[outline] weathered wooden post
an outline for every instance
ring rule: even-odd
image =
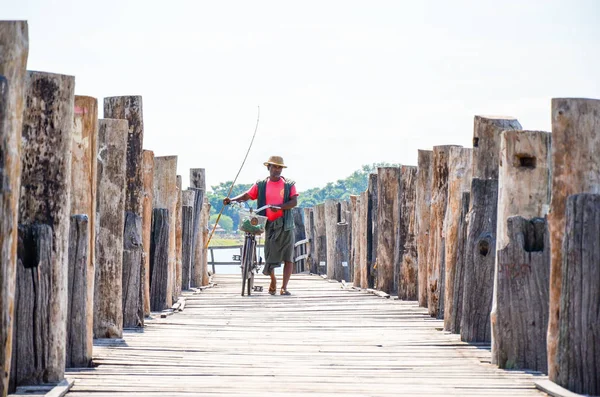
[[[194,251],[192,285],[196,287],[204,286],[208,285],[208,274],[206,252],[206,243],[204,229],[208,223],[205,212],[204,207],[206,193],[205,168],[192,168],[190,171],[190,188],[196,189],[196,199],[194,233]]]
[[[550,380],[560,383],[563,375],[557,357],[558,344],[561,333],[559,326],[561,322],[561,293],[563,271],[562,266],[564,262],[562,251],[565,228],[566,203],[568,196],[580,193],[600,193],[600,135],[599,131],[600,121],[600,100],[568,98],[554,98],[552,102],[552,158],[551,165],[552,189],[550,209],[548,219],[551,242],[550,298],[549,311],[548,342],[548,373]]]
[[[357,287],[364,288],[368,288],[368,263],[367,259],[368,253],[368,216],[369,194],[367,190],[366,190],[360,194],[359,207],[360,207],[359,212],[360,247],[358,265],[360,275],[357,280],[356,276],[353,284]]]
[[[351,226],[352,227],[351,234],[351,248],[349,262],[350,281],[354,282],[355,278],[360,278],[360,274],[356,275],[360,270],[357,262],[360,257],[360,230],[359,205],[360,197],[357,195],[350,195],[351,213],[351,217],[352,221]]]
[[[94,289],[94,338],[120,338],[122,334],[123,323],[122,304],[122,279],[124,214],[126,191],[127,141],[129,128],[127,120],[99,119],[98,138],[97,191],[97,204],[96,259]]]
[[[445,310],[445,318],[451,316],[447,330],[459,335],[461,322],[463,306],[464,280],[465,274],[465,266],[466,254],[465,249],[467,242],[468,216],[470,203],[470,192],[463,192],[461,198],[461,210],[458,218],[457,235],[457,240],[455,269],[454,286],[452,298],[453,306],[451,310]]]
[[[91,230],[87,215],[72,215],[70,222],[69,245],[68,292],[67,331],[66,352],[66,367],[87,367],[91,363],[92,355],[93,323],[93,300],[89,304],[87,291],[91,290],[93,299],[93,285],[89,285],[89,273],[94,271],[93,266],[89,266],[89,257],[91,256],[89,235]],[[92,321],[90,324],[88,318],[92,317]]]
[[[471,185],[469,221],[468,225],[464,276],[463,307],[460,330],[462,340],[469,342],[491,342],[490,314],[492,302],[496,244],[498,181],[498,173],[500,150],[500,139],[502,131],[521,129],[519,122],[515,119],[511,118],[475,116],[474,123],[473,153],[472,168],[473,179]]]
[[[416,187],[416,206],[417,238],[418,278],[418,299],[420,307],[427,307],[428,301],[428,274],[428,265],[429,245],[431,200],[433,165],[433,151],[425,150],[418,150],[418,169]]]
[[[305,231],[305,235],[308,240],[306,251],[307,257],[305,270],[306,270],[312,273],[317,273],[314,255],[314,234],[315,230],[314,217],[314,208],[303,208],[304,214],[305,225],[304,223]]]
[[[349,269],[348,265],[349,257],[348,236],[350,232],[350,227],[348,223],[343,221],[337,223],[335,226],[336,229],[335,234],[336,238],[335,243],[335,254],[334,279],[341,281],[349,281]]]
[[[15,386],[26,383],[60,382],[64,377],[66,346],[66,325],[68,290],[68,255],[70,200],[70,178],[75,79],[71,76],[28,71],[26,81],[26,105],[23,117],[21,165],[22,169],[19,208],[19,223],[26,236],[33,232],[32,239],[28,238],[18,258],[21,262],[17,284],[17,299],[27,300],[26,306],[35,302],[47,309],[46,313],[37,313],[33,310],[27,311],[17,311],[11,378],[11,384]],[[27,257],[35,252],[44,253],[48,262],[43,264],[34,257]],[[34,346],[39,355],[30,355],[27,351]],[[40,280],[32,277],[40,269]],[[27,274],[30,278],[26,281],[18,280]],[[36,246],[38,242],[46,248]],[[43,329],[36,330],[36,324]]]
[[[413,166],[401,166],[400,195],[399,207],[400,209],[400,215],[399,246],[401,255],[400,262],[400,268],[398,284],[398,295],[400,299],[407,300],[418,300],[418,269],[416,239],[416,189],[417,167]]]
[[[430,211],[430,231],[428,249],[428,257],[427,261],[428,269],[428,307],[429,313],[432,317],[443,318],[444,314],[444,293],[445,263],[444,259],[445,249],[443,231],[443,223],[444,223],[448,199],[448,191],[449,153],[451,149],[460,146],[452,145],[446,145],[433,147],[432,185]]]
[[[327,238],[326,227],[325,204],[321,203],[316,205],[314,208],[315,230],[315,246],[314,257],[316,272],[314,273],[323,274],[327,274]]]
[[[143,254],[144,294],[143,305],[144,303],[144,316],[150,316],[150,246],[152,226],[153,197],[154,161],[154,152],[149,150],[143,150],[142,169],[143,191],[143,202],[142,231]]]
[[[347,224],[346,239],[347,253],[343,262],[346,264],[343,270],[345,275],[344,281],[351,281],[351,277],[353,276],[353,269],[351,261],[353,248],[352,243],[352,204],[350,200],[345,200],[341,202],[341,222]]]
[[[26,68],[28,53],[28,26],[26,21],[0,21],[0,154],[0,206],[0,396],[5,396],[8,391],[8,386],[12,351],[15,285],[16,281],[18,227],[18,204],[21,181],[21,169],[20,164],[22,120],[23,116]]]
[[[155,159],[153,209],[159,208],[168,210],[167,214],[169,217],[168,256],[168,269],[164,275],[167,277],[167,290],[164,304],[164,308],[171,307],[173,300],[174,292],[173,287],[174,283],[173,280],[176,275],[176,226],[177,184],[176,178],[177,160],[177,156],[157,156]],[[157,297],[152,292],[151,286],[151,301]],[[153,227],[153,233],[157,232],[155,227]],[[157,216],[154,211],[153,216]],[[151,302],[151,307],[155,307]],[[156,244],[156,238],[154,240]]]
[[[339,221],[339,210],[340,205],[338,200],[328,199],[325,203],[324,211],[325,217],[326,247],[326,273],[328,278],[332,279],[336,279],[336,255],[337,233],[337,224]]]
[[[165,208],[153,208],[150,262],[151,279],[150,277],[150,298],[152,311],[161,311],[171,307],[171,294],[172,285],[170,273],[171,269],[171,264],[169,263],[171,231],[169,230],[172,223],[169,214],[169,210]]]
[[[208,247],[205,245],[208,241],[209,233],[208,227],[210,218],[210,212],[211,206],[208,201],[208,197],[205,196],[203,199],[202,209],[200,221],[200,230],[202,234],[202,245],[201,258],[202,280],[202,285],[205,286],[209,285],[210,281],[208,270]]]
[[[461,222],[461,215],[466,216],[462,212],[462,204],[463,192],[469,192],[472,178],[472,149],[459,147],[449,149],[448,166],[448,193],[447,206],[443,230],[445,240],[444,249],[445,274],[444,317],[444,330],[450,331],[456,328],[455,320],[458,312],[463,310],[455,304],[454,297],[462,294],[455,290],[463,288],[462,278],[456,280],[458,249],[464,245],[463,234],[459,234],[459,226]]]
[[[399,238],[401,217],[400,210],[400,187],[401,169],[398,167],[381,167],[377,169],[378,191],[377,197],[378,209],[377,224],[378,230],[377,253],[376,265],[377,267],[377,276],[376,287],[377,289],[390,294],[397,290],[397,283],[400,264],[400,253]]]
[[[143,109],[141,96],[119,96],[104,98],[104,117],[112,119],[124,119],[128,121],[129,129],[127,147],[127,181],[125,207],[125,228],[123,234],[123,297],[123,324],[124,328],[143,326],[144,317],[143,298],[144,287],[143,283],[142,240],[143,192],[142,166],[143,156]]]
[[[295,226],[294,231],[294,239],[295,243],[304,240],[306,236],[303,217],[303,209],[298,207],[292,208],[292,214]],[[300,246],[295,248],[294,252],[294,256],[296,257],[301,255],[299,250]],[[298,268],[295,263],[294,270],[296,272],[300,272],[305,269],[298,266]],[[301,262],[302,264],[306,263],[306,259]]]
[[[77,249],[85,248],[86,267],[83,272],[77,271],[72,272],[72,266],[79,266],[70,259],[79,260],[78,255],[69,254],[69,282],[70,292],[85,293],[81,296],[69,294],[70,305],[75,303],[73,299],[77,300],[76,304],[84,307],[68,311],[73,317],[68,316],[67,321],[68,326],[67,333],[68,342],[72,336],[79,338],[83,333],[83,339],[76,344],[82,342],[86,344],[70,352],[67,344],[67,367],[83,367],[89,365],[92,359],[93,323],[93,311],[95,264],[96,190],[98,144],[97,140],[98,132],[98,106],[96,98],[83,96],[75,96],[72,142],[71,173],[71,200],[70,215],[87,214],[86,222],[71,219],[71,223],[80,222],[78,226],[70,225],[78,229],[84,225],[90,230],[70,235],[88,239],[87,244],[82,241],[74,242],[71,237],[70,242]],[[85,276],[87,280],[74,279],[70,276]],[[74,282],[86,288],[78,289],[73,286]],[[81,316],[84,316],[85,322],[81,323]],[[74,324],[76,328],[70,328]]]
[[[182,208],[182,290],[189,290],[191,285],[191,277],[192,252],[193,230],[193,205],[183,205]]]
[[[492,362],[502,368],[535,370],[543,372],[547,371],[546,337],[548,318],[550,257],[549,237],[545,219],[549,206],[550,198],[549,174],[550,133],[538,131],[509,130],[502,133],[500,156],[497,235],[497,250],[491,318],[492,344]]]
[[[600,194],[578,194],[569,196],[566,203],[565,229],[562,267],[559,328],[556,358],[556,364],[558,371],[555,382],[574,392],[589,395],[600,395],[600,352],[597,348],[600,344],[600,265]]]
[[[378,225],[377,221],[378,215],[378,177],[377,173],[369,175],[368,185],[367,224],[367,230],[366,234],[367,238],[367,272],[366,279],[368,288],[374,288],[377,276],[375,266],[377,260],[378,230]]]
[[[176,191],[177,195],[176,202],[176,225],[176,230],[175,271],[173,290],[174,292],[173,301],[176,302],[181,294],[182,286],[182,231],[183,233],[182,224],[182,177],[178,174],[176,177]]]

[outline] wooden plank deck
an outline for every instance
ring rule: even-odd
[[[77,397],[129,396],[133,395],[156,396],[296,396],[312,394],[322,396],[500,396],[545,396],[535,388],[534,381],[544,376],[518,371],[503,371],[490,364],[490,348],[471,346],[460,342],[459,337],[440,331],[444,322],[428,317],[426,309],[419,308],[416,303],[381,298],[363,291],[345,290],[339,285],[311,275],[293,275],[289,287],[294,296],[268,296],[268,279],[260,275],[257,284],[265,286],[264,292],[247,297],[240,297],[241,282],[239,276],[216,275],[213,280],[217,285],[198,294],[184,293],[187,299],[185,310],[168,317],[149,320],[143,332],[126,332],[122,341],[96,341],[94,349],[95,368],[67,371],[67,378],[76,380],[68,396]]]

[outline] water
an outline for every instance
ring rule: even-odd
[[[236,247],[237,248],[225,249],[213,250],[214,258],[215,262],[232,262],[233,255],[240,255],[240,249]],[[215,274],[241,274],[241,269],[239,265],[215,265]],[[264,259],[264,251],[263,247],[258,247],[258,255]],[[276,274],[282,274],[283,265],[278,268],[274,269]],[[208,258],[209,262],[211,262],[210,249],[208,253]],[[209,268],[212,272],[212,265],[209,263]]]

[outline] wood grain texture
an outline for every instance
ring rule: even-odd
[[[472,163],[473,171],[473,178],[486,179],[498,179],[498,172],[500,152],[501,137],[501,133],[506,130],[518,130],[523,129],[517,119],[511,117],[499,116],[474,116],[474,123],[473,148],[473,159]]]
[[[192,257],[193,251],[192,252],[193,232],[193,214],[194,206],[184,205],[182,208],[182,290],[189,290],[191,286]]]
[[[377,238],[376,271],[377,277],[376,288],[386,293],[391,294],[397,291],[400,266],[400,252],[401,248],[400,241],[400,230],[401,218],[400,209],[401,169],[398,167],[381,167],[377,169],[378,192],[377,199],[378,204],[377,221],[378,234]]]
[[[367,227],[367,273],[366,278],[369,289],[375,287],[376,273],[374,268],[377,260],[377,249],[379,228],[377,223],[378,213],[378,175],[375,173],[369,175],[368,186]]]
[[[428,303],[428,261],[429,251],[431,199],[433,166],[433,151],[427,150],[418,150],[418,169],[416,187],[416,202],[417,242],[418,274],[418,299],[420,307],[427,307]]]
[[[449,154],[451,149],[459,146],[451,145],[445,145],[443,146],[434,146],[433,151],[432,184],[432,189],[430,207],[430,229],[428,249],[427,269],[428,287],[428,306],[429,312],[432,317],[443,318],[444,316],[445,260],[445,241],[443,233],[443,227],[447,206],[448,198]]]
[[[551,236],[550,308],[548,336],[548,373],[550,380],[558,383],[560,369],[556,363],[556,358],[559,330],[561,289],[562,281],[562,247],[565,229],[566,200],[569,195],[580,193],[600,193],[600,138],[599,130],[600,122],[600,100],[568,98],[554,98],[552,102],[552,138],[551,183],[552,189],[550,209],[548,219]]]
[[[150,315],[150,292],[149,288],[150,280],[150,272],[149,268],[150,258],[150,245],[152,221],[153,199],[154,157],[154,152],[147,150],[143,150],[142,169],[143,194],[142,238],[143,249],[142,253],[144,276],[143,278],[144,292],[143,302],[144,306],[144,316]]]
[[[89,267],[90,245],[90,232],[89,219],[87,215],[72,215],[70,221],[69,246],[68,291],[66,358],[65,367],[85,367],[91,364],[92,356],[93,322],[89,322],[88,318],[93,318],[93,295],[89,295],[88,291],[94,288],[88,284],[90,279],[88,273],[94,269]],[[87,301],[92,298],[92,303]]]
[[[445,251],[444,256],[445,275],[444,296],[444,329],[448,331],[455,329],[456,310],[454,296],[462,296],[461,292],[455,292],[455,288],[463,288],[462,278],[460,283],[456,283],[457,264],[458,252],[459,248],[464,246],[464,240],[459,240],[463,235],[459,234],[459,226],[462,220],[461,216],[467,216],[462,210],[463,192],[470,190],[472,175],[472,149],[459,147],[455,147],[449,149],[448,166],[448,193],[447,206],[443,228],[443,233],[445,241],[444,247]]]
[[[89,306],[82,312],[86,313],[86,325],[84,329],[87,331],[85,352],[89,356],[86,360],[91,361],[93,330],[93,304],[95,268],[95,245],[97,186],[98,128],[98,103],[96,98],[85,96],[75,96],[74,103],[74,112],[72,142],[71,173],[71,215],[84,214],[88,216],[88,225],[90,232],[86,234],[88,238],[87,270],[85,273],[88,278],[86,283],[87,289],[87,295],[84,300]]]
[[[406,300],[418,300],[418,266],[416,240],[416,189],[417,167],[413,166],[401,166],[400,195],[399,201],[400,215],[399,243],[400,253],[400,264],[398,284],[398,298]]]
[[[127,395],[202,396],[218,395],[255,397],[268,395],[277,397],[309,395],[320,396],[373,396],[388,397],[401,395],[455,396],[543,396],[532,383],[539,377],[523,371],[504,371],[490,364],[489,346],[473,346],[459,342],[458,336],[436,331],[443,323],[429,317],[426,309],[419,308],[416,303],[380,298],[362,291],[341,289],[339,283],[330,283],[318,276],[294,275],[294,295],[290,297],[270,296],[267,291],[268,278],[258,274],[255,284],[264,286],[264,292],[253,293],[251,297],[241,297],[239,275],[217,275],[212,280],[218,285],[199,293],[185,292],[186,310],[167,317],[148,321],[145,332],[126,332],[123,340],[110,342],[98,341],[95,352],[96,368],[69,371],[68,378],[76,381],[68,396],[79,397],[122,397]],[[248,333],[267,336],[270,343],[249,343]]]
[[[18,229],[18,205],[21,180],[21,141],[26,69],[29,49],[28,26],[27,21],[0,21],[0,154],[0,223],[0,396],[7,394],[12,350],[14,310],[14,300],[16,276]]]
[[[123,319],[122,304],[123,236],[125,217],[126,177],[126,167],[128,122],[125,120],[99,119],[98,146],[97,191],[103,193],[97,195],[96,265],[95,270],[94,295],[94,338],[120,338],[122,334]]]
[[[65,368],[55,368],[56,362],[51,356],[61,346],[56,346],[56,340],[50,336],[57,324],[52,322],[53,282],[55,269],[53,264],[54,258],[53,240],[54,236],[51,226],[38,223],[30,225],[19,225],[19,232],[17,276],[15,303],[14,346],[12,358],[9,390],[14,390],[16,386],[27,385],[37,385],[49,382],[49,378]]]
[[[182,286],[182,210],[182,177],[177,174],[176,185],[177,198],[176,207],[176,233],[175,266],[175,273],[173,289],[173,301],[176,302],[181,294]]]
[[[52,228],[53,234],[52,276],[50,287],[50,321],[54,326],[50,329],[48,346],[51,347],[46,365],[48,381],[61,381],[64,376],[65,357],[68,268],[68,243],[70,207],[70,189],[71,150],[74,106],[74,91],[75,79],[71,76],[29,71],[27,75],[26,92],[26,107],[23,118],[22,143],[22,164],[21,187],[19,203],[19,224],[26,225],[37,223],[46,224]]]
[[[597,348],[600,344],[600,275],[600,202],[600,194],[579,194],[569,196],[566,203],[565,231],[563,247],[562,282],[561,288],[559,329],[557,350],[558,384],[574,392],[589,395],[600,395],[600,352]]]
[[[304,225],[305,231],[305,235],[309,242],[306,248],[306,252],[308,256],[306,263],[306,270],[312,273],[317,273],[316,265],[315,260],[315,227],[314,212],[314,208],[303,208],[305,221]]]
[[[369,199],[369,191],[365,191],[360,194],[360,229],[361,233],[360,240],[360,249],[359,268],[360,275],[358,286],[356,283],[357,280],[355,278],[355,286],[365,289],[369,287],[368,280],[369,269],[368,256],[368,235],[369,227],[368,229],[369,221],[368,213]]]
[[[170,307],[174,303],[173,299],[174,291],[173,292],[174,278],[176,275],[176,224],[177,186],[176,184],[177,156],[155,156],[154,186],[154,199],[153,208],[163,208],[168,209],[169,219],[169,236],[168,240],[169,245],[168,253],[167,290],[166,306]]]
[[[155,208],[153,211],[150,270],[151,274],[150,285],[151,311],[161,311],[171,307],[171,300],[169,284],[170,284],[169,271],[169,245],[170,233],[169,229],[171,224],[168,209],[162,208]]]
[[[316,205],[314,209],[315,229],[315,265],[317,274],[326,274],[327,270],[326,268],[327,256],[327,240],[326,227],[325,208],[325,204],[321,203]]]
[[[204,273],[203,264],[203,243],[204,239],[202,226],[203,220],[203,207],[205,195],[205,190],[198,188],[189,188],[189,190],[193,190],[195,194],[194,205],[193,253],[192,274],[192,287],[201,287],[203,283],[203,277]]]
[[[351,251],[349,257],[349,267],[350,281],[356,286],[360,286],[360,268],[358,263],[360,256],[360,241],[361,237],[360,226],[360,197],[356,195],[351,195],[350,198],[351,211],[350,215],[352,219]],[[358,277],[358,283],[355,281]]]
[[[459,222],[457,228],[457,241],[456,254],[455,271],[453,293],[452,299],[453,303],[451,307],[446,308],[444,319],[444,329],[453,333],[459,334],[462,316],[463,307],[464,285],[465,271],[466,251],[468,223],[468,217],[470,202],[470,192],[463,192],[461,202],[461,210],[459,218]]]
[[[547,372],[546,340],[547,326],[550,247],[545,219],[549,207],[550,195],[550,133],[538,131],[509,130],[502,133],[500,158],[497,236],[497,254],[494,278],[494,291],[491,315],[492,345],[493,362],[504,368],[525,368]],[[512,218],[509,231],[509,219],[517,215],[532,222]]]
[[[144,322],[143,307],[142,262],[142,218],[130,211],[125,211],[123,242],[122,292],[123,328],[143,327]]]
[[[490,317],[493,295],[493,289],[496,246],[496,226],[498,187],[498,181],[493,179],[483,179],[473,178],[471,186],[470,209],[465,252],[463,304],[460,329],[461,335],[461,340],[468,342],[490,342],[491,338]]]
[[[498,249],[494,293],[495,305],[491,316],[492,338],[492,361],[501,368],[512,369],[528,369],[543,372],[547,371],[546,337],[548,320],[550,246],[546,220],[542,218],[527,219],[519,216],[512,216],[507,219],[507,232],[509,241],[502,249]]]
[[[202,280],[202,286],[204,287],[209,285],[210,281],[208,270],[208,247],[206,247],[206,243],[208,240],[209,232],[208,228],[210,217],[210,212],[211,206],[208,201],[208,197],[204,196],[203,201],[201,214],[200,221],[200,231],[201,236],[200,247],[201,247],[200,254],[200,259],[201,267],[200,265]]]
[[[332,199],[327,199],[324,205],[325,228],[326,238],[326,273],[328,278],[332,279],[336,279],[336,255],[337,233],[337,226],[339,218],[340,204],[338,200]]]

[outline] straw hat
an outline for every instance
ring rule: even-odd
[[[278,156],[270,156],[267,162],[264,163],[265,167],[266,166],[270,164],[278,166],[280,166],[283,168],[288,168],[284,165],[284,161],[282,157]]]

